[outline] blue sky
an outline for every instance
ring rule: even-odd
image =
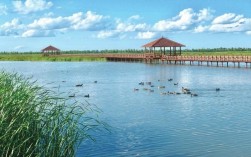
[[[187,49],[196,48],[238,47],[251,47],[251,0],[154,0],[54,0],[0,0],[0,51],[39,51],[50,44],[64,50],[92,50],[115,49],[140,49],[143,44],[163,36],[186,45]]]

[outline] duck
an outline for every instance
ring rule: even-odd
[[[75,94],[71,94],[73,95],[69,95],[69,97],[75,97]]]
[[[216,88],[216,91],[220,91],[220,88]]]
[[[84,95],[84,97],[89,98],[91,96],[88,94],[86,95]]]
[[[151,90],[148,91],[153,92],[155,91],[151,89]]]
[[[139,91],[139,89],[138,88],[134,88],[134,91]]]
[[[175,83],[173,84],[177,86],[178,84],[179,83]]]
[[[153,83],[149,82],[146,82],[147,85],[151,85]]]
[[[147,88],[143,88],[143,90],[150,90]]]
[[[182,87],[182,91],[183,93],[188,92],[190,92],[190,89]]]
[[[159,93],[162,95],[166,95],[168,93],[164,92]]]
[[[195,93],[191,93],[191,97],[193,96],[197,96],[199,95]]]
[[[152,87],[154,87],[154,85],[149,86]]]
[[[97,83],[97,81],[94,81],[94,83]]]
[[[159,89],[163,88],[162,89],[166,87],[164,86],[158,86]]]
[[[169,81],[173,81],[173,79],[171,78],[169,79],[167,80]]]
[[[77,84],[76,87],[82,87],[84,85],[82,84]]]
[[[144,85],[144,82],[140,82],[139,85]]]

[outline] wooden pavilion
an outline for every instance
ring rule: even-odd
[[[50,45],[51,46],[45,47],[47,48],[42,49],[42,52],[44,56],[47,56],[51,54],[52,55],[59,55],[60,53],[60,49],[57,48]]]
[[[160,54],[168,55],[172,56],[181,55],[181,47],[185,47],[185,45],[179,43],[163,37],[156,40],[141,46],[145,48],[145,53],[151,53],[155,54],[156,52],[160,52]],[[177,47],[179,48],[177,52]]]

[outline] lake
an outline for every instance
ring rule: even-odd
[[[251,102],[250,104],[251,97],[250,93],[251,89],[251,69],[246,69],[197,66],[188,66],[160,64],[126,63],[112,62],[0,62],[0,67],[6,71],[22,73],[26,76],[31,76],[38,81],[38,83],[54,90],[67,93],[76,93],[79,100],[85,100],[101,109],[100,119],[108,123],[111,127],[111,133],[107,132],[98,132],[92,133],[97,142],[86,141],[81,145],[77,153],[77,157],[86,156],[96,157],[101,156],[156,156],[177,157],[200,156],[207,157],[216,156],[223,157],[250,156],[251,152]],[[194,93],[199,94],[195,98],[187,94],[182,94],[178,95],[172,94],[161,95],[161,93],[172,92],[181,92],[182,87],[188,88]],[[139,85],[139,82],[148,82],[151,81],[154,88],[147,85]],[[89,94],[91,98],[83,98],[84,94]],[[83,84],[83,87],[75,87],[76,84]],[[150,89],[155,91],[144,90],[144,88]],[[165,88],[158,88],[158,86],[165,86]],[[140,91],[133,91],[136,87]],[[168,81],[171,77],[174,81]],[[178,82],[178,86],[173,84]],[[220,87],[220,91],[215,90]]]

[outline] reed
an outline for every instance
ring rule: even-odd
[[[30,78],[26,78],[18,74],[13,74],[4,72],[0,72],[0,142],[0,157],[15,157],[19,156],[34,157],[48,157],[46,156],[54,157],[75,156],[76,151],[81,142],[87,138],[91,138],[89,134],[91,130],[99,128],[101,125],[103,128],[103,123],[94,118],[88,116],[92,109],[87,103],[86,105],[75,102],[70,103],[66,98],[61,98],[51,91],[47,90],[43,87],[36,85],[36,82],[32,82]]]

